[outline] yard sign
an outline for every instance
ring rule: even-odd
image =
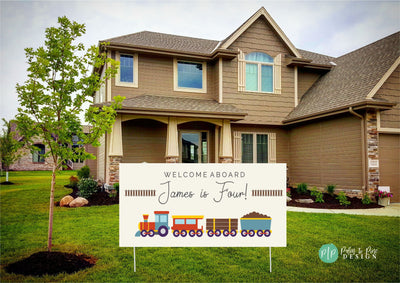
[[[120,168],[120,247],[286,247],[286,164],[151,164],[147,163],[133,164],[121,163]]]

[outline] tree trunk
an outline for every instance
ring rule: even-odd
[[[9,180],[9,173],[7,169],[6,174],[6,182],[10,181]]]
[[[48,237],[48,251],[51,252],[52,242],[53,223],[53,219],[54,201],[54,193],[56,181],[56,165],[54,165],[53,168],[52,175],[51,188],[50,197],[49,214],[49,218]]]

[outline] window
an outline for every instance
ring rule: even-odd
[[[268,152],[268,134],[243,133],[241,136],[241,145],[242,143],[241,154],[242,152],[241,161],[243,163],[269,163]]]
[[[83,159],[80,158],[81,154],[82,156],[82,150],[81,152],[83,146],[82,141],[83,143],[83,139],[79,139],[79,138],[76,134],[72,135],[72,148],[74,152],[77,156],[71,160],[75,163],[83,163]]]
[[[186,219],[186,224],[193,225],[197,224],[196,223],[196,219]]]
[[[45,161],[44,155],[45,153],[45,146],[42,144],[36,144],[34,145],[37,149],[33,151],[32,156],[32,162],[37,163],[44,163]]]
[[[180,140],[181,152],[181,163],[208,163],[208,132],[182,132]]]
[[[116,54],[116,58],[120,63],[120,64],[116,78],[116,85],[118,86],[133,87],[137,87],[138,85],[138,58],[137,54],[124,54],[117,52]]]
[[[281,94],[281,54],[279,54],[274,58],[267,54],[260,52],[253,52],[246,55],[239,49],[238,64],[238,90],[243,91],[265,93],[272,93]]]
[[[180,225],[184,225],[185,224],[185,220],[183,219],[175,219],[175,224]]]
[[[267,92],[273,92],[273,69],[274,61],[272,57],[264,53],[258,52],[253,52],[245,56],[246,64],[246,91]]]
[[[161,217],[160,218],[159,222],[167,223],[168,221],[168,215],[163,214],[159,216]]]
[[[174,59],[174,90],[178,91],[199,92],[206,92],[206,62],[194,62],[179,60]]]

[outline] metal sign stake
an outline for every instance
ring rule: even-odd
[[[272,268],[271,253],[271,247],[269,247],[269,257],[270,269],[270,273],[272,273]]]
[[[133,251],[134,261],[134,272],[136,272],[136,258],[135,247],[133,247]]]

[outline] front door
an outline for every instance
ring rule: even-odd
[[[208,132],[204,131],[183,131],[180,135],[181,159],[181,163],[208,163]]]

